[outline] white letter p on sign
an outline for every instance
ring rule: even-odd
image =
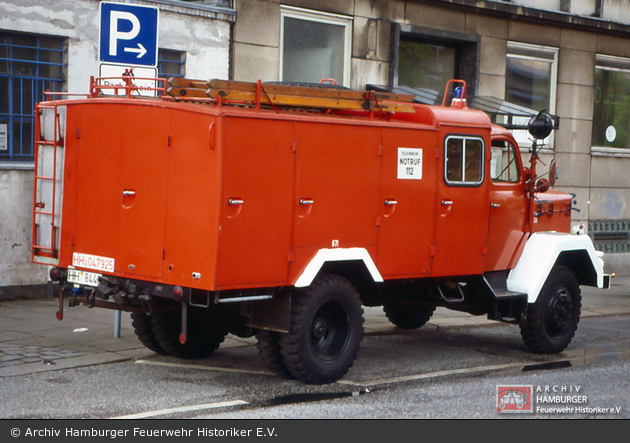
[[[111,56],[117,56],[117,42],[119,39],[124,40],[132,40],[137,36],[140,31],[140,23],[138,19],[134,14],[127,12],[113,10],[115,11],[111,11],[110,20],[110,31],[109,54]],[[118,20],[127,20],[131,22],[132,28],[130,31],[126,32],[118,30]]]

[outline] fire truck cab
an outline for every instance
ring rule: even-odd
[[[580,285],[608,287],[610,279],[603,271],[603,260],[588,236],[571,234],[572,197],[551,189],[557,175],[554,161],[545,179],[538,175],[538,143],[552,131],[549,117],[542,113],[530,121],[530,132],[535,139],[528,166],[511,132],[492,123],[486,113],[467,107],[465,81],[449,81],[441,107],[415,103],[412,96],[372,91],[357,92],[328,85],[296,85],[171,79],[147,98],[128,76],[121,87],[93,78],[88,96],[41,102],[36,111],[36,156],[32,261],[51,266],[51,278],[60,284],[58,319],[63,319],[64,302],[130,312],[138,339],[155,353],[183,358],[203,358],[217,349],[228,333],[257,337],[260,356],[273,372],[309,383],[331,383],[344,376],[357,357],[363,333],[363,306],[382,306],[390,322],[407,330],[424,326],[438,305],[520,325],[523,341],[533,353],[559,353],[569,345],[580,317]]]

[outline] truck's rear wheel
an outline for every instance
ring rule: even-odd
[[[152,325],[157,342],[168,354],[179,358],[190,359],[202,358],[214,352],[224,340],[227,333],[225,326],[206,309],[189,307],[187,323],[187,338],[186,343],[182,344],[179,339],[182,329],[181,322],[182,314],[181,310],[173,310],[154,313],[152,317]]]
[[[383,311],[392,324],[402,329],[416,329],[421,327],[426,324],[431,317],[436,308],[435,306],[423,305],[413,305],[398,303],[388,303],[383,306]]]
[[[131,314],[132,324],[135,334],[143,345],[149,349],[161,355],[168,355],[168,351],[167,353],[158,342],[155,336],[151,322],[151,317],[143,312],[132,312]]]
[[[322,275],[316,279],[305,294],[294,294],[292,301],[290,330],[288,334],[281,334],[280,341],[281,352],[288,369],[295,378],[306,383],[317,384],[332,383],[347,373],[357,357],[363,333],[363,311],[358,294],[354,288],[347,280],[335,275]]]
[[[291,374],[284,362],[280,346],[280,333],[274,331],[264,330],[257,330],[256,333],[257,343],[257,347],[259,351],[259,357],[274,374],[287,378],[292,378]]]
[[[574,273],[566,267],[556,266],[551,271],[535,303],[529,305],[525,323],[521,325],[521,335],[527,347],[533,352],[543,354],[559,353],[566,348],[572,339],[577,328],[581,311],[581,295],[578,281]]]

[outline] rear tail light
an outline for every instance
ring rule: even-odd
[[[54,267],[50,269],[49,275],[51,280],[57,282],[55,281],[60,281],[65,279],[66,274],[64,269]]]
[[[183,290],[180,286],[176,286],[173,288],[172,295],[173,299],[176,301],[180,301],[182,300],[184,291]]]

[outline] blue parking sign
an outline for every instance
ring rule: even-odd
[[[121,64],[136,66],[157,66],[158,38],[158,22],[159,10],[155,7],[143,6],[119,3],[100,2],[100,27],[99,58],[101,62]]]

